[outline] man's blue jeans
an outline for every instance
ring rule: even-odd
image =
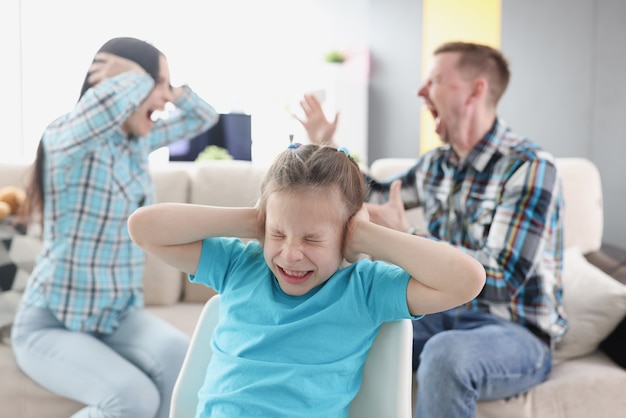
[[[12,345],[18,364],[23,371],[41,385],[60,395],[88,405],[72,417],[83,417],[166,418],[169,413],[171,393],[189,344],[189,338],[171,325],[144,310],[136,310],[128,315],[113,334],[104,336],[67,330],[48,309],[22,305],[17,314],[12,331]]]
[[[415,418],[471,418],[475,416],[476,402],[480,400],[493,400],[507,398],[524,392],[545,380],[551,370],[552,354],[551,347],[526,328],[486,313],[474,312],[461,307],[428,316],[413,322],[414,336],[414,365],[417,369],[418,386]]]

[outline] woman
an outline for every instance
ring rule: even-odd
[[[18,365],[32,379],[55,393],[86,404],[74,417],[164,417],[168,416],[170,395],[188,346],[188,337],[167,323],[144,311],[142,281],[144,254],[129,238],[126,223],[128,217],[137,207],[154,202],[153,187],[148,168],[148,153],[176,140],[194,137],[217,123],[218,113],[187,86],[171,87],[167,58],[154,46],[135,38],[114,38],[104,44],[97,53],[87,73],[79,99],[73,110],[52,122],[42,136],[37,153],[29,207],[33,214],[41,213],[43,224],[43,248],[30,278],[13,326],[12,342]],[[167,101],[174,103],[177,109],[165,118],[154,117],[164,112]]]

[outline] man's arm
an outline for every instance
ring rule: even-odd
[[[477,241],[477,245],[470,248],[463,245],[451,244],[482,262],[487,274],[487,281],[483,294],[486,299],[500,302],[509,300],[535,270],[538,260],[542,257],[547,243],[557,246],[562,244],[562,199],[557,169],[552,161],[542,158],[522,164],[507,181],[491,223],[487,228],[489,234],[485,237],[472,237],[472,225],[466,224],[466,235]],[[380,205],[368,205],[371,221],[405,232],[408,222],[397,200],[404,201],[404,196],[390,195],[388,184],[376,183],[382,188],[370,190],[369,202],[386,202]],[[547,237],[551,234],[556,234],[550,242]],[[481,226],[480,233],[485,229]]]
[[[366,202],[372,204],[384,204],[390,200],[390,192],[392,183],[397,180],[400,180],[400,186],[399,190],[404,209],[406,210],[420,206],[420,201],[416,185],[416,172],[419,164],[419,160],[418,163],[404,172],[383,181],[376,180],[367,174],[363,174],[367,187]]]
[[[379,225],[399,231],[408,233],[414,235],[419,235],[427,238],[430,235],[425,231],[421,230],[410,224],[409,220],[406,213],[406,204],[403,200],[402,191],[402,179],[395,179],[386,190],[387,199],[385,203],[381,204],[365,203],[368,210],[371,221]]]
[[[323,111],[322,106],[318,99],[313,94],[305,94],[303,99],[299,102],[305,114],[306,118],[300,118],[293,113],[293,117],[299,121],[306,131],[310,141],[314,144],[321,145],[337,146],[333,139],[336,129],[339,115],[337,112],[332,122],[327,119]]]
[[[375,259],[385,261],[400,267],[413,277],[407,285],[407,304],[411,315],[415,316],[443,311],[472,300],[480,293],[485,281],[485,272],[483,266],[472,257],[442,242],[437,242],[403,233],[381,226],[368,219],[368,211],[363,209],[351,218],[346,231],[344,253],[346,260],[350,262],[356,262],[361,254],[366,254]],[[394,189],[398,187],[396,182]]]

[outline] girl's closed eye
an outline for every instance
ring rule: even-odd
[[[282,233],[277,231],[268,231],[270,232],[266,235],[269,237],[275,239],[284,239],[285,237],[286,236]]]
[[[321,238],[312,236],[308,236],[303,239],[306,241],[306,242],[315,244],[316,243],[321,243],[325,241]]]

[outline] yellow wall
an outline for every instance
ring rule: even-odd
[[[422,75],[426,75],[432,59],[433,53],[437,46],[448,41],[468,41],[481,43],[500,48],[501,22],[501,0],[423,0]],[[421,111],[421,135],[420,150],[422,154],[440,144],[438,136],[434,131],[434,120],[425,107]]]

